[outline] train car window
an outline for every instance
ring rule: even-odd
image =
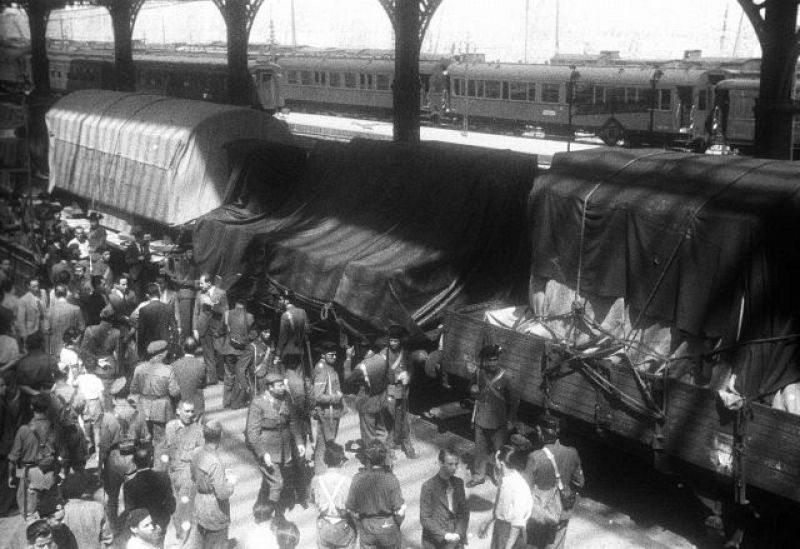
[[[509,82],[504,82],[501,83],[503,87],[502,96],[503,99],[508,100],[509,98]]]
[[[460,78],[454,78],[453,81],[453,94],[456,96],[463,96],[464,84],[464,80]]]
[[[321,86],[325,86],[327,81],[327,73],[320,71],[314,71],[314,83],[317,85]]]
[[[343,87],[343,77],[342,73],[330,72],[330,78],[329,82],[331,87],[335,87],[339,88]]]
[[[707,110],[708,104],[708,89],[702,89],[698,91],[698,101],[697,106],[698,110],[703,110],[703,111]]]
[[[536,84],[534,83],[527,83],[527,101],[531,102],[535,102],[537,101],[536,90]]]
[[[574,99],[573,103],[575,104],[588,105],[594,103],[594,87],[591,85],[581,85],[579,81],[575,91]]]
[[[391,76],[386,74],[377,74],[376,77],[376,90],[391,90]]]
[[[298,71],[290,70],[292,71],[287,71],[287,80],[288,84],[295,85],[300,84],[300,80],[299,73]]]
[[[360,75],[360,84],[361,89],[365,89],[370,90],[374,89],[374,77],[372,74],[362,73]]]
[[[626,103],[632,104],[636,104],[638,99],[638,92],[637,88],[625,88]]]
[[[560,99],[560,84],[555,84],[546,83],[542,84],[541,95],[541,103],[559,103]]]
[[[595,86],[594,100],[595,104],[606,104],[605,95],[605,87],[601,86]]]
[[[354,73],[344,73],[344,86],[347,88],[357,88],[357,75]]]
[[[483,97],[484,85],[484,80],[469,80],[467,88],[468,88],[468,95],[471,97]]]
[[[312,85],[313,81],[313,78],[312,71],[300,71],[300,76],[301,84],[304,85]]]
[[[487,80],[485,83],[485,97],[492,99],[501,99],[502,93],[502,87],[501,82],[497,81]]]
[[[672,106],[671,95],[671,89],[663,89],[659,90],[658,89],[660,110],[671,110]]]
[[[612,88],[609,90],[610,98],[610,103],[613,105],[623,105],[625,102],[625,88]]]

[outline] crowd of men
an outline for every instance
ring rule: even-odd
[[[89,216],[90,230],[69,229],[56,214],[46,228],[46,250],[39,274],[26,280],[24,294],[17,296],[18,281],[7,257],[0,260],[0,485],[0,517],[12,513],[15,502],[20,518],[19,547],[162,547],[170,523],[182,547],[228,548],[231,499],[237,480],[223,465],[219,450],[223,441],[223,426],[206,413],[203,388],[222,381],[224,408],[247,409],[245,441],[261,471],[262,483],[253,506],[254,540],[239,540],[240,546],[263,547],[267,538],[283,549],[298,545],[297,529],[285,516],[295,506],[316,506],[318,547],[399,547],[406,506],[400,484],[392,470],[397,450],[411,460],[418,457],[407,405],[414,367],[403,328],[392,325],[384,336],[362,350],[322,340],[311,346],[309,319],[290,291],[281,294],[274,319],[257,318],[244,298],[228,295],[211,273],[195,274],[190,252],[166,269],[152,260],[148,234],[134,227],[133,238],[115,262],[98,214]],[[573,495],[584,483],[577,452],[558,443],[558,425],[547,416],[536,429],[544,450],[533,451],[530,441],[509,445],[518,403],[512,375],[498,366],[499,347],[484,348],[472,388],[475,406],[472,418],[476,447],[472,477],[465,483],[454,476],[461,457],[449,448],[439,451],[439,472],[423,485],[420,497],[423,547],[455,549],[466,545],[469,516],[464,490],[486,482],[488,463],[494,463],[490,477],[499,487],[493,517],[492,547],[562,546]],[[352,479],[340,472],[346,453],[339,436],[339,423],[348,409],[345,393],[355,394],[361,439],[354,445],[363,466]],[[540,495],[556,488],[563,503],[556,520],[533,529],[531,520]]]

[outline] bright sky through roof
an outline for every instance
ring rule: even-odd
[[[556,28],[561,53],[596,53],[602,50],[619,50],[624,58],[675,58],[683,55],[684,50],[701,49],[704,56],[760,56],[760,49],[751,26],[736,0],[463,0],[444,0],[431,24],[422,51],[448,54],[451,50],[483,52],[491,60],[542,62],[556,53]],[[377,0],[294,0],[295,24],[297,43],[316,47],[393,48],[393,35],[388,18]],[[148,0],[137,21],[133,36],[149,43],[225,41],[225,29],[221,16],[210,0],[177,4]],[[51,17],[47,35],[53,38],[72,38],[78,40],[112,40],[111,21],[103,8],[89,8],[56,12]],[[266,43],[270,38],[270,18],[273,22],[276,41],[281,44],[292,44],[291,0],[268,0],[263,4],[253,27],[251,42]],[[26,29],[26,25],[9,25],[6,16],[0,29],[5,37],[17,34],[16,28]],[[526,4],[528,14],[526,55]],[[558,5],[559,24],[555,25]]]

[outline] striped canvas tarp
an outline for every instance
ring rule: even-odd
[[[291,144],[292,137],[285,125],[266,113],[246,108],[170,98],[162,96],[95,90],[83,90],[68,95],[55,104],[46,117],[50,139],[49,159],[51,176],[49,190],[59,189],[86,199],[90,207],[118,215],[172,225],[188,222],[224,204],[232,191],[229,181],[230,167],[225,145],[242,140],[260,140]]]

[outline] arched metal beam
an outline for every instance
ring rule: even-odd
[[[393,85],[394,125],[394,137],[396,141],[411,142],[419,142],[420,79],[419,70],[419,55],[421,44],[433,16],[443,0],[378,0],[386,12],[395,31],[395,79]]]
[[[247,66],[247,51],[250,32],[256,16],[264,0],[212,0],[222,15],[226,25],[227,37],[228,79],[229,103],[240,105],[249,105],[252,101],[250,78]]]

